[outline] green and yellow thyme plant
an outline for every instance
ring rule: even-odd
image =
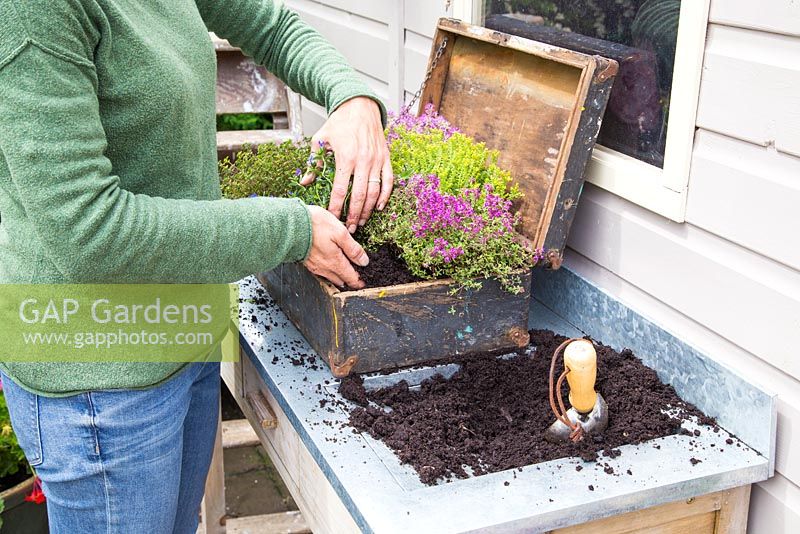
[[[234,199],[252,196],[279,197],[289,196],[297,182],[297,173],[306,166],[310,150],[309,142],[299,142],[287,141],[281,144],[268,143],[260,144],[255,152],[250,146],[245,146],[241,152],[237,153],[233,161],[226,157],[220,164],[219,169],[222,193],[225,197]]]
[[[442,192],[454,194],[466,187],[491,185],[495,193],[509,199],[521,198],[519,190],[512,182],[511,174],[497,165],[499,155],[498,151],[488,149],[483,143],[479,143],[460,132],[435,113],[433,107],[429,104],[422,115],[418,117],[411,114],[406,110],[390,117],[391,121],[387,133],[393,170],[399,177],[409,177],[414,174],[437,175]]]
[[[245,146],[243,150],[236,155],[233,161],[227,157],[220,163],[219,168],[222,193],[227,198],[235,199],[255,196],[276,197],[298,197],[307,204],[327,207],[329,203],[335,174],[334,154],[324,141],[312,150],[311,140],[307,138],[296,142],[288,141],[281,144],[266,143],[259,146],[255,151],[249,146]],[[308,186],[301,186],[299,180],[307,171],[313,171],[316,180]],[[347,197],[343,213],[347,212]]]
[[[513,211],[512,201],[522,196],[508,172],[497,166],[499,154],[461,133],[429,106],[421,116],[414,116],[406,110],[391,115],[386,133],[395,177],[395,191],[385,209],[374,214],[362,230],[364,244],[370,251],[387,244],[395,245],[412,273],[424,279],[448,277],[458,282],[458,288],[480,288],[479,278],[495,278],[510,292],[522,291],[516,271],[532,266],[542,260],[542,252],[533,250],[529,242],[515,231],[519,218]],[[234,162],[225,159],[220,166],[223,193],[227,197],[267,196],[298,197],[307,203],[328,207],[335,171],[334,154],[324,142],[313,150],[308,139],[297,143],[286,142],[281,145],[261,145],[257,152],[247,150],[237,155]],[[317,178],[311,186],[303,187],[298,184],[305,172],[313,172]]]

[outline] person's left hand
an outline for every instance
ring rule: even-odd
[[[312,138],[312,154],[319,148],[321,141],[326,142],[334,152],[336,171],[328,210],[340,219],[352,175],[353,181],[346,223],[349,232],[354,234],[358,226],[363,226],[375,208],[382,210],[388,201],[393,187],[394,178],[381,120],[381,114],[377,103],[368,97],[356,97],[341,104],[329,117],[323,126]],[[308,173],[299,181],[304,186],[314,181],[314,173]]]

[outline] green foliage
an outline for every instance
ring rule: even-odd
[[[279,145],[268,143],[260,145],[256,151],[247,146],[235,156],[233,161],[227,158],[220,162],[219,171],[223,196],[233,199],[253,196],[276,197],[298,197],[307,204],[328,207],[335,175],[335,158],[332,150],[325,144],[312,150],[310,139],[304,139],[298,142],[287,141]],[[298,181],[307,173],[312,173],[316,179],[308,186],[301,186]],[[345,208],[342,213],[346,215],[348,195],[345,200]]]
[[[273,129],[273,123],[271,115],[267,114],[250,114],[243,113],[239,114],[227,114],[217,115],[216,122],[217,131],[264,130]]]
[[[307,204],[315,205],[327,208],[330,202],[336,170],[334,152],[323,140],[322,145],[313,150],[308,160],[308,166],[305,172],[312,173],[315,179],[309,186],[297,186],[294,193]],[[349,198],[349,190],[346,195],[341,217],[346,218]]]
[[[235,156],[233,161],[226,157],[220,164],[219,169],[222,192],[225,197],[234,199],[252,196],[281,197],[289,196],[296,188],[297,178],[306,168],[310,151],[310,144],[308,140],[297,142],[287,141],[281,144],[265,143],[260,145],[256,151],[247,146]]]
[[[12,428],[9,413],[4,395],[0,392],[0,478],[18,473],[22,469],[30,473],[31,471],[24,454],[18,443]]]
[[[391,148],[392,168],[397,176],[406,178],[416,174],[428,175],[433,174],[439,176],[441,192],[454,194],[466,187],[480,187],[490,183],[495,193],[506,198],[517,198],[521,196],[517,187],[511,184],[511,174],[497,166],[499,155],[498,151],[486,148],[485,144],[476,142],[466,135],[457,132],[447,135],[440,130],[431,130],[421,133],[397,126],[393,131],[398,137],[392,141]]]
[[[444,237],[435,238],[430,236],[422,240],[414,239],[403,241],[402,254],[411,272],[423,278],[452,278],[462,288],[479,289],[482,285],[475,279],[490,278],[498,280],[506,291],[513,293],[519,293],[523,291],[519,277],[514,271],[532,267],[534,254],[529,244],[517,234],[505,232],[482,242],[463,232],[451,231],[440,233]],[[450,248],[463,249],[464,253],[461,258],[448,262],[441,256],[432,254],[437,247],[436,239],[444,239]],[[491,231],[497,229],[497,224],[490,224],[486,232],[481,237],[490,235]]]

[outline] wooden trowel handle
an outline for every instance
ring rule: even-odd
[[[597,395],[594,388],[596,379],[597,363],[597,356],[591,340],[577,340],[570,343],[564,350],[564,365],[569,371],[566,377],[570,388],[569,401],[573,408],[581,413],[589,413],[594,407]]]

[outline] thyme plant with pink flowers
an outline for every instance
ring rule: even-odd
[[[297,141],[286,141],[280,144],[267,143],[260,145],[254,150],[248,146],[236,155],[234,161],[226,157],[219,165],[220,182],[223,195],[227,198],[242,198],[251,196],[298,197],[308,204],[323,206],[327,206],[329,202],[335,174],[335,163],[333,153],[328,145],[324,142],[312,149],[310,138]],[[300,185],[299,180],[308,169],[313,169],[316,179],[312,184],[306,187]]]
[[[543,259],[542,251],[533,250],[531,244],[516,231],[520,221],[512,202],[522,196],[508,172],[498,166],[499,153],[467,137],[429,106],[419,117],[406,110],[390,115],[386,132],[395,178],[395,191],[384,211],[375,213],[359,234],[364,245],[372,250],[384,245],[395,245],[411,273],[424,279],[453,278],[460,288],[479,288],[481,278],[495,278],[510,292],[522,291],[516,272],[534,265]],[[223,192],[233,198],[268,192],[274,196],[296,196],[311,204],[327,206],[335,172],[334,155],[324,142],[312,151],[308,140],[278,146],[262,145],[255,153],[251,151],[237,155],[235,162],[224,161],[220,170]],[[305,188],[299,185],[299,177],[310,170],[317,178],[312,186]]]
[[[463,288],[478,288],[480,278],[498,279],[508,291],[522,291],[516,271],[535,265],[542,259],[541,251],[534,251],[529,242],[515,231],[520,220],[513,207],[513,200],[522,197],[509,173],[498,166],[499,153],[463,134],[429,105],[421,116],[414,116],[406,110],[390,115],[387,137],[397,187],[388,206],[365,227],[366,243],[369,249],[388,243],[397,246],[410,271],[421,278],[451,277]]]
[[[443,192],[438,176],[415,174],[408,178],[399,180],[398,187],[385,211],[375,217],[366,229],[368,248],[390,243],[397,246],[410,271],[421,278],[453,278],[463,288],[479,288],[481,283],[475,279],[487,277],[498,279],[508,291],[519,292],[521,288],[516,271],[533,265],[541,259],[527,240],[515,231],[520,217],[512,211],[512,201],[495,193],[492,185],[488,183],[479,186],[473,182],[453,193]]]

